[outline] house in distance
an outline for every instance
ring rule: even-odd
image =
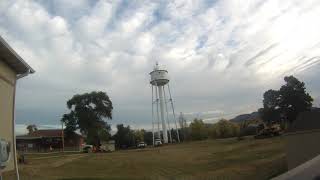
[[[43,152],[58,151],[62,151],[63,149],[63,143],[64,143],[64,150],[69,151],[80,151],[82,146],[84,142],[84,140],[83,136],[79,135],[80,134],[75,133],[66,137],[65,138],[63,135],[63,131],[60,129],[44,129],[40,130],[37,130],[31,133],[30,134],[17,136],[16,139],[17,147],[18,151],[29,152]],[[63,136],[64,137],[64,142],[62,140]]]

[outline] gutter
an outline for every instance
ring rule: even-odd
[[[18,80],[31,74],[35,72],[33,69],[29,68],[28,69],[28,71],[22,74],[18,74],[16,77],[16,79],[14,87],[14,94],[13,99],[14,97],[13,108],[13,126],[12,124],[13,130],[13,149],[14,165],[16,173],[16,179],[19,180],[20,180],[19,169],[18,170],[17,153],[16,135],[15,128],[15,123],[16,125],[15,119],[16,115],[15,110],[15,100],[16,92],[17,80]],[[26,66],[28,67],[30,66]]]
[[[0,36],[0,43],[1,43],[16,57],[26,68],[27,66],[27,68],[30,73],[34,73],[35,71],[31,68],[33,67],[31,67],[17,54],[5,40]]]
[[[16,77],[17,80],[27,76],[30,74],[33,74],[35,71],[32,69],[28,69],[28,71],[27,72],[22,74],[18,74]]]

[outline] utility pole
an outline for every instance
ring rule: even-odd
[[[64,152],[64,131],[63,122],[61,122],[62,127],[61,131],[62,135],[62,152]]]

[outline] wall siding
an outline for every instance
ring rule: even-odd
[[[6,64],[1,61],[0,62],[0,138],[5,139],[5,140],[10,142],[11,144],[11,156],[10,161],[8,165],[3,171],[13,170],[14,168],[13,145],[12,139],[13,135],[13,120],[14,106],[15,74]]]

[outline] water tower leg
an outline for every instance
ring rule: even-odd
[[[158,134],[157,138],[160,139],[161,139],[160,128],[160,123],[159,108],[159,98],[157,88],[155,88],[156,96],[156,105],[157,119],[157,136]]]
[[[158,86],[158,90],[160,102],[160,115],[162,124],[163,134],[164,143],[168,143],[167,129],[165,120],[164,107],[164,101],[163,92],[163,88],[162,86]]]
[[[152,85],[151,84],[152,94],[152,102],[151,100],[152,104],[151,102],[152,108],[152,135],[153,143],[152,141],[153,145],[154,146],[155,146],[155,142],[154,129],[154,90]]]
[[[178,128],[176,119],[175,114],[173,103],[173,102],[172,98],[169,83],[168,85],[168,90],[171,104],[172,108],[174,121],[177,135],[178,142],[180,143],[180,137]]]
[[[171,129],[169,119],[169,115],[168,108],[167,99],[166,92],[164,86],[163,87],[163,92],[165,104],[166,114],[167,127],[169,136],[170,143],[173,143],[172,138]]]

